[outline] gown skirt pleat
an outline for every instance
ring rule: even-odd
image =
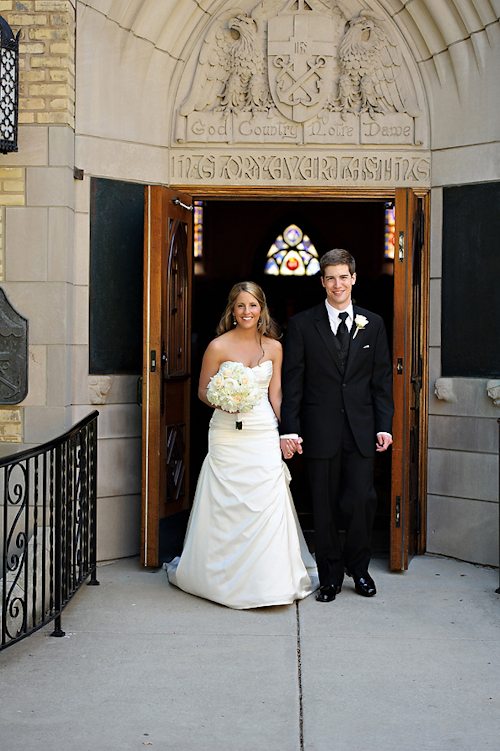
[[[236,609],[288,604],[307,596],[319,586],[315,561],[309,552],[300,527],[289,489],[290,474],[281,457],[276,419],[268,398],[268,387],[272,374],[272,361],[266,361],[253,369],[263,391],[263,397],[251,412],[240,415],[243,430],[235,430],[235,416],[215,409],[210,424],[208,454],[201,469],[181,557],[166,566],[170,582],[187,592]]]

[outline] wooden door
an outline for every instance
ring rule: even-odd
[[[147,186],[145,200],[144,302],[144,345],[142,399],[143,411],[142,520],[142,565],[158,566],[160,520],[189,506],[190,343],[191,337],[192,239],[192,200],[190,196],[161,186]]]
[[[395,189],[396,242],[394,266],[394,311],[393,366],[395,413],[393,432],[391,504],[391,542],[390,565],[393,570],[406,570],[413,554],[425,551],[425,515],[427,428],[427,393],[428,389],[427,368],[428,334],[428,227],[429,203],[428,196],[419,199],[411,189]]]

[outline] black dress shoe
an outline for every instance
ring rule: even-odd
[[[361,595],[367,597],[373,597],[376,593],[376,589],[375,584],[372,578],[367,574],[365,576],[357,578],[353,576],[355,587],[356,592]]]
[[[341,585],[330,584],[321,586],[316,594],[316,600],[320,602],[330,602],[335,600],[337,594],[339,594],[341,590]]]

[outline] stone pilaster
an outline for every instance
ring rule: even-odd
[[[0,166],[0,281],[3,281],[3,237],[4,231],[3,208],[7,206],[23,206],[25,203],[25,169],[21,167],[6,167]]]

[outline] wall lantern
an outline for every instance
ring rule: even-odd
[[[18,150],[17,140],[18,134],[19,79],[18,75],[19,63],[19,44],[20,30],[15,38],[10,25],[0,15],[0,154]]]

